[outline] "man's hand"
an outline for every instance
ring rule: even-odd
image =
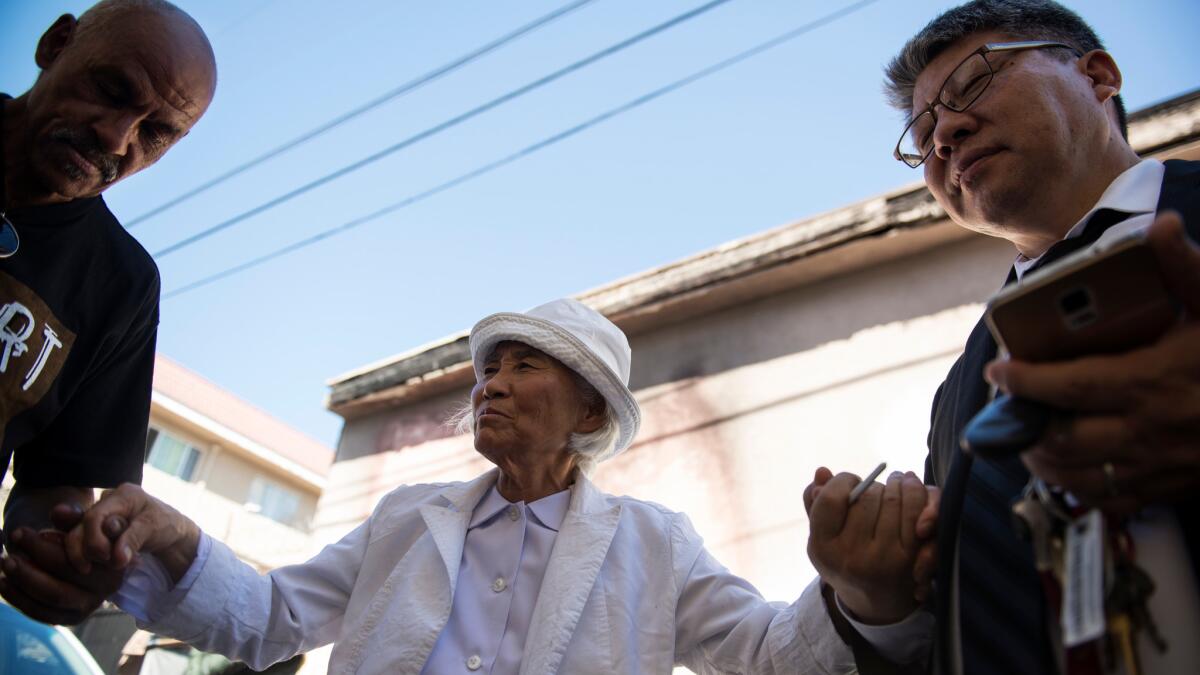
[[[1131,513],[1151,503],[1171,502],[1196,495],[1200,484],[1200,250],[1186,238],[1179,215],[1170,212],[1155,219],[1147,238],[1155,251],[1170,292],[1184,305],[1185,315],[1179,324],[1153,344],[1123,354],[1087,357],[1069,361],[1039,364],[1000,360],[988,365],[984,375],[1004,391],[1076,413],[1053,426],[1040,443],[1021,455],[1030,472],[1071,492],[1086,503],[1112,513]]]
[[[926,487],[914,474],[893,473],[885,485],[872,484],[853,506],[848,503],[849,492],[861,481],[856,475],[845,473],[835,476],[822,466],[804,493],[805,505],[811,520],[808,552],[823,581],[833,587],[842,604],[861,622],[871,624],[893,623],[903,619],[916,609],[927,594],[935,563],[934,534],[937,510],[937,491]]]
[[[55,529],[36,530],[22,525],[13,529],[7,543],[8,555],[0,565],[0,594],[12,605],[30,617],[46,623],[69,625],[79,623],[90,615],[110,595],[120,587],[124,575],[122,571],[99,567],[86,574],[79,574],[68,562],[64,547],[64,532],[82,520],[82,512],[76,503],[67,503],[55,507],[50,513]],[[123,526],[122,522],[115,520],[105,525],[106,534],[115,537]]]

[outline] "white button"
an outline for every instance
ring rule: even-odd
[[[504,591],[507,587],[507,583],[505,579],[497,577],[494,581],[491,587],[494,592],[499,593]]]
[[[519,519],[520,515],[519,511],[516,505],[512,505],[508,510],[508,516],[510,520],[515,521]]]
[[[469,670],[473,671],[477,670],[481,667],[482,663],[482,658],[478,655],[471,655],[466,661],[466,666]]]

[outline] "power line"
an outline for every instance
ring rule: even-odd
[[[441,78],[462,67],[596,0],[575,0],[468,53],[421,75],[352,110],[346,112],[331,120],[229,170],[148,211],[125,223],[127,229],[133,228],[147,220],[297,146],[307,142],[383,104]],[[256,13],[265,3],[251,12]]]
[[[167,292],[162,297],[168,299],[194,290],[332,237],[460,185],[567,139],[608,120],[652,101],[838,20],[873,4],[879,0],[861,0],[841,9],[798,27],[636,98],[568,129],[553,135],[500,159],[491,162],[439,185],[317,234]]]
[[[350,164],[188,237],[154,253],[154,258],[160,258],[193,244],[227,228],[386,157],[417,142],[425,139],[535,90],[580,69],[724,4],[731,0],[712,0],[707,3],[630,37],[512,91],[407,138],[373,154]]]

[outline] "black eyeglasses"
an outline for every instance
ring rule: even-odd
[[[1008,43],[990,43],[981,47],[965,58],[950,74],[943,83],[935,100],[923,111],[914,117],[905,128],[894,150],[894,157],[913,168],[919,167],[928,157],[934,149],[933,134],[937,121],[935,109],[939,104],[954,112],[964,112],[983,94],[997,73],[986,56],[991,53],[1050,48],[1063,48],[1071,50],[1077,56],[1083,56],[1077,49],[1064,43],[1044,41],[1024,41]]]

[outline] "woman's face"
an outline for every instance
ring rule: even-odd
[[[544,465],[549,468],[570,460],[566,447],[570,433],[594,431],[595,427],[582,400],[570,370],[554,358],[534,348],[519,342],[505,341],[497,344],[485,361],[482,377],[472,390],[472,406],[475,420],[474,443],[479,452],[502,469],[516,464],[526,466]]]

